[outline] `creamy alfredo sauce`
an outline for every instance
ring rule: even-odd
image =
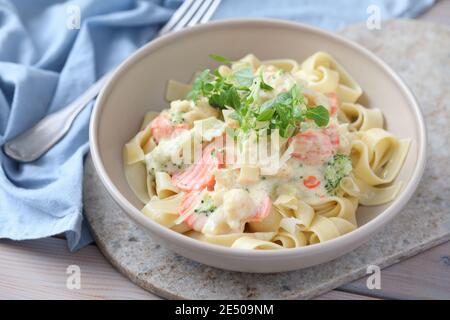
[[[194,230],[209,234],[242,233],[247,222],[258,222],[268,216],[273,209],[271,204],[280,194],[291,195],[304,200],[320,199],[332,193],[324,174],[328,161],[344,149],[341,142],[338,122],[332,99],[323,94],[305,88],[303,83],[290,73],[271,65],[263,65],[256,70],[244,63],[233,70],[227,67],[220,67],[220,72],[223,76],[234,79],[235,75],[243,70],[250,70],[253,80],[248,86],[254,101],[253,107],[258,108],[265,103],[275,100],[284,94],[291,94],[294,88],[300,88],[302,99],[300,104],[288,106],[301,112],[315,108],[318,104],[327,110],[329,119],[325,125],[319,127],[313,119],[304,117],[286,137],[289,141],[283,151],[292,143],[294,151],[287,162],[274,173],[269,175],[261,174],[261,168],[256,167],[243,182],[240,165],[226,163],[210,172],[198,171],[199,176],[212,172],[214,181],[213,187],[206,187],[201,190],[191,190],[187,188],[181,191],[198,193],[195,200],[181,215],[178,223],[187,221]],[[199,97],[197,102],[185,100],[171,102],[171,109],[162,113],[172,127],[183,125],[183,129],[178,132],[174,129],[167,135],[161,137],[159,143],[146,157],[147,169],[152,172],[163,171],[173,175],[189,169],[189,165],[183,163],[182,147],[199,131],[194,127],[201,124],[205,129],[201,134],[207,138],[207,143],[226,134],[228,129],[234,130],[234,134],[246,135],[239,129],[239,122],[230,117],[223,117],[219,110],[208,104],[205,98]],[[195,172],[187,178],[192,180],[201,179]],[[252,121],[257,125],[265,125],[268,121]],[[211,125],[211,115],[218,121]],[[227,106],[222,114],[227,115]],[[164,130],[156,126],[155,130]]]

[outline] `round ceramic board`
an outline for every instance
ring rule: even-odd
[[[248,274],[221,270],[188,260],[164,248],[144,230],[132,221],[127,216],[110,197],[95,171],[90,156],[86,159],[84,183],[84,205],[85,213],[97,245],[109,261],[122,273],[138,285],[149,291],[165,298],[192,299],[268,299],[309,298],[330,290],[364,275],[368,264],[375,264],[384,267],[441,242],[450,235],[450,218],[445,213],[450,205],[450,199],[441,197],[442,190],[448,190],[450,171],[448,164],[449,150],[446,145],[450,140],[449,95],[450,80],[450,28],[422,22],[402,21],[383,22],[381,30],[370,31],[363,25],[351,26],[340,33],[367,47],[383,59],[402,76],[418,98],[426,117],[429,134],[429,165],[416,195],[399,215],[386,228],[370,241],[347,255],[325,264],[297,271],[275,274]]]

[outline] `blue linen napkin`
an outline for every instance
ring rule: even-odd
[[[24,131],[45,115],[67,105],[86,90],[95,80],[122,61],[135,50],[154,37],[159,27],[168,20],[181,1],[175,0],[0,0],[0,145]],[[22,164],[12,161],[0,150],[0,238],[8,238],[17,240],[41,238],[65,232],[71,252],[93,241],[82,216],[82,191],[83,159],[88,150],[88,125],[92,104],[78,116],[68,135],[39,160],[29,164]],[[215,19],[246,16],[283,18],[311,24],[328,29],[336,29],[354,22],[367,20],[368,14],[366,10],[369,5],[378,5],[383,19],[398,17],[407,18],[415,17],[433,4],[435,0],[349,0],[345,1],[289,0],[223,0]],[[72,5],[79,6],[81,15],[81,26],[80,30],[67,28],[67,23],[74,13]]]

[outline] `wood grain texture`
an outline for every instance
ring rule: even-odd
[[[140,288],[124,277],[111,266],[104,258],[96,246],[89,246],[74,254],[67,251],[65,240],[55,238],[49,238],[40,240],[16,242],[7,240],[0,240],[0,255],[2,262],[0,266],[0,300],[7,299],[93,299],[97,300],[110,299],[158,299],[160,298]],[[78,265],[81,270],[81,286],[79,290],[74,289],[70,290],[66,286],[67,276],[66,271],[69,265]],[[356,299],[363,300],[372,298],[334,290],[319,297],[316,299],[325,300],[331,299],[342,300]]]
[[[74,254],[68,251],[64,240],[53,238],[32,241],[15,242],[6,240],[0,240],[0,249],[2,262],[0,266],[0,299],[159,299],[158,297],[138,287],[125,278],[108,263],[95,246],[89,246]],[[437,247],[388,268],[382,271],[381,290],[368,290],[365,285],[366,279],[361,279],[336,290],[327,293],[316,298],[322,300],[326,299],[341,300],[364,300],[377,298],[436,299],[450,298],[450,241]],[[81,290],[71,290],[66,287],[67,276],[66,271],[69,265],[78,265],[81,270]]]
[[[158,297],[136,286],[113,268],[104,258],[95,246],[89,246],[74,254],[67,251],[65,241],[60,239],[52,238],[33,241],[14,242],[0,239],[0,299],[159,299]],[[450,241],[409,259],[387,268],[382,271],[381,290],[369,290],[366,286],[366,277],[315,298],[317,299],[334,299],[338,300],[386,298],[399,299],[434,299],[450,298]],[[421,16],[420,19],[439,23],[450,24],[450,0],[440,0],[433,8]],[[81,290],[69,290],[66,286],[67,277],[66,270],[68,266],[74,264],[81,267]]]
[[[381,271],[381,290],[369,290],[366,285],[367,277],[361,279],[348,284],[340,288],[342,290],[355,293],[390,299],[450,299],[450,241],[439,246],[435,247],[404,261],[394,265]]]
[[[99,251],[96,246],[88,246],[76,253],[70,253],[67,249],[65,240],[54,238],[16,242],[4,240],[0,241],[0,299],[139,299],[160,299],[154,295],[138,287],[120,274],[106,261]],[[71,290],[66,287],[67,276],[66,271],[69,265],[78,265],[81,270],[81,289],[75,289]]]
[[[439,0],[432,8],[419,17],[420,20],[424,20],[433,22],[438,23],[446,24],[450,25],[450,0]]]

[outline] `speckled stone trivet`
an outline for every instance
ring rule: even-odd
[[[248,274],[224,271],[193,262],[167,250],[153,241],[146,232],[132,222],[110,198],[95,172],[90,157],[86,162],[84,185],[84,199],[86,215],[100,249],[116,268],[140,286],[154,293],[167,298],[210,299],[241,299],[251,298],[264,299],[311,298],[364,275],[367,265],[374,264],[385,267],[446,240],[450,238],[450,66],[450,28],[422,22],[393,21],[383,24],[381,31],[369,31],[362,25],[347,28],[342,34],[368,47],[395,69],[405,80],[419,100],[427,121],[429,136],[429,153],[425,175],[414,197],[405,208],[385,229],[364,245],[350,253],[329,263],[297,271],[277,274]]]

